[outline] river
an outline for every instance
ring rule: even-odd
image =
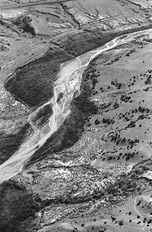
[[[54,94],[52,98],[48,102],[41,106],[34,112],[29,116],[28,121],[35,132],[29,137],[26,140],[14,154],[6,161],[0,165],[0,183],[7,180],[11,178],[21,171],[25,165],[36,151],[41,147],[42,147],[49,137],[55,132],[56,132],[70,113],[70,106],[72,99],[80,94],[80,89],[82,78],[82,74],[89,64],[91,60],[100,54],[122,44],[135,40],[137,36],[144,35],[148,35],[152,34],[152,29],[144,30],[128,34],[129,35],[121,35],[102,46],[94,50],[90,51],[60,65],[60,70],[57,75],[57,79],[54,84]],[[41,128],[36,127],[33,123],[33,120],[37,113],[46,105],[50,105],[52,109],[52,114],[49,119],[49,122]]]

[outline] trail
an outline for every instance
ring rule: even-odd
[[[137,36],[142,35],[147,35],[152,34],[152,28],[144,31],[132,33],[124,36],[120,36],[105,44],[105,45],[81,55],[76,58],[62,64],[61,64],[59,73],[57,75],[58,79],[54,84],[54,94],[52,98],[48,102],[41,106],[33,113],[29,115],[28,122],[32,125],[30,126],[34,129],[34,133],[29,137],[27,139],[13,155],[5,162],[0,166],[0,183],[9,179],[18,173],[22,171],[22,170],[25,165],[36,151],[41,147],[42,147],[47,140],[52,134],[58,130],[70,113],[70,106],[72,99],[80,94],[80,88],[82,79],[82,75],[84,71],[87,67],[92,59],[106,51],[107,51],[117,46],[128,42],[134,40]],[[49,123],[40,128],[33,124],[33,120],[37,114],[44,106],[49,105],[51,106],[53,112],[49,119]]]

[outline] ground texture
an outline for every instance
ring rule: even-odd
[[[122,45],[103,53],[92,60],[83,74],[80,95],[73,99],[71,105],[71,112],[62,125],[30,159],[22,172],[0,185],[0,232],[6,232],[73,232],[79,231],[108,232],[129,232],[152,231],[152,141],[151,137],[152,131],[152,69],[151,65],[152,53],[152,36],[147,36],[143,34],[135,40]],[[34,130],[28,122],[29,115],[46,102],[53,96],[54,83],[57,79],[57,74],[62,63],[105,44],[117,36],[152,27],[152,1],[87,0],[67,1],[31,1],[23,0],[17,1],[1,0],[0,5],[0,140],[0,165],[9,159],[26,139],[31,136]],[[45,124],[53,112],[46,107],[37,117]]]

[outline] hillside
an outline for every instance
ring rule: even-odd
[[[152,1],[141,0],[69,0],[65,1],[45,0],[0,0],[0,7],[0,168],[0,232],[77,232],[81,231],[104,232],[135,232],[152,230],[152,195],[151,186],[152,172],[151,168],[152,162],[151,154],[152,150],[151,132],[152,116],[151,90],[152,78],[151,60],[152,56]]]

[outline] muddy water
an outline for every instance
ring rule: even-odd
[[[41,106],[33,113],[29,116],[28,121],[33,129],[34,133],[29,137],[26,140],[14,154],[5,162],[0,166],[0,183],[12,177],[21,171],[30,158],[39,148],[43,146],[47,139],[59,128],[70,113],[70,106],[73,96],[78,96],[80,93],[80,87],[82,79],[82,75],[84,71],[87,67],[92,59],[96,57],[96,56],[117,46],[130,41],[135,40],[137,36],[144,35],[152,35],[152,28],[144,31],[132,33],[124,36],[120,36],[114,39],[103,46],[91,51],[84,54],[70,61],[61,64],[60,69],[57,80],[54,84],[54,94],[52,98],[48,102]],[[35,123],[37,115],[46,107],[50,106],[51,115],[49,119],[48,118],[48,123],[40,127]]]

